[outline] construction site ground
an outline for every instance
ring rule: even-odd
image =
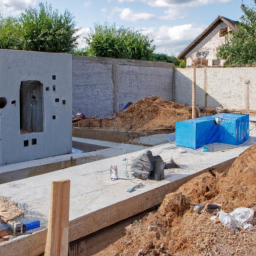
[[[256,134],[251,130],[251,136],[249,140],[241,145],[237,146],[226,145],[215,143],[209,146],[212,152],[202,152],[202,149],[194,150],[175,146],[174,142],[163,144],[149,148],[154,155],[160,155],[164,161],[168,162],[172,159],[181,167],[165,170],[166,179],[162,181],[157,181],[149,180],[143,181],[131,178],[131,173],[126,178],[126,164],[128,164],[128,170],[133,159],[141,154],[146,149],[134,152],[127,152],[121,155],[52,172],[25,179],[15,181],[0,185],[0,195],[5,197],[18,204],[25,213],[26,217],[40,218],[41,224],[41,228],[33,234],[17,238],[0,244],[0,255],[10,256],[11,255],[39,255],[44,252],[46,237],[46,231],[50,199],[51,185],[52,181],[67,179],[71,179],[70,212],[69,242],[75,241],[116,223],[135,215],[162,203],[165,195],[176,190],[180,186],[203,171],[223,163],[230,165],[234,159],[251,145],[256,142]],[[114,181],[110,181],[110,172],[109,170],[111,165],[118,165],[119,180]],[[143,187],[138,189],[131,193],[126,192],[137,184],[142,182]],[[125,157],[129,162],[124,161]]]

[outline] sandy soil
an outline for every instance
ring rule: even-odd
[[[192,108],[170,101],[154,96],[152,96],[141,100],[130,106],[128,109],[117,112],[114,118],[94,119],[81,121],[73,124],[73,126],[94,127],[106,127],[125,130],[128,131],[144,131],[169,130],[175,131],[175,122],[180,121],[191,119],[192,112]],[[204,115],[214,114],[218,113],[213,109],[204,109]]]

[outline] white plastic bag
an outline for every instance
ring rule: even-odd
[[[231,230],[234,231],[235,229],[239,229],[241,228],[246,229],[252,225],[248,223],[248,222],[252,220],[254,215],[254,211],[253,210],[249,208],[242,207],[236,209],[232,212],[229,214],[222,211],[219,212],[219,219],[222,224],[227,227]]]

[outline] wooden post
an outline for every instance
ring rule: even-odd
[[[70,180],[64,180],[60,181],[56,181],[52,182],[51,200],[50,205],[48,224],[47,238],[46,243],[45,252],[45,256],[68,256],[68,248],[69,242],[68,238],[69,224],[69,215],[70,193]]]
[[[194,64],[194,78],[192,88],[192,118],[197,118],[196,100],[196,61]]]

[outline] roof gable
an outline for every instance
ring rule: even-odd
[[[206,29],[189,45],[177,56],[177,59],[181,59],[185,58],[186,54],[188,53],[198,44],[208,35],[222,22],[223,22],[228,25],[231,29],[237,31],[236,22],[227,18],[222,16],[218,16],[210,25],[207,29]]]

